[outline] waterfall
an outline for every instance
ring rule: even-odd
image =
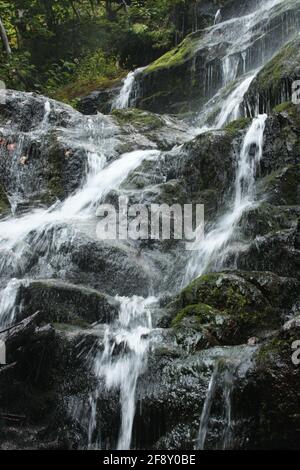
[[[234,363],[223,358],[220,358],[216,360],[211,377],[202,411],[197,439],[195,446],[196,450],[204,450],[209,426],[212,408],[218,388],[222,388],[222,407],[223,416],[221,416],[223,423],[223,430],[221,446],[222,450],[230,449],[232,436],[232,394],[234,382],[234,372],[237,367]]]
[[[196,446],[196,450],[203,450],[204,448],[206,438],[208,430],[208,427],[211,409],[215,395],[218,383],[219,375],[219,369],[220,363],[218,360],[215,366],[211,377],[206,395],[206,398],[204,404],[200,421],[200,425],[198,435]]]
[[[216,25],[222,21],[222,18],[221,9],[219,9],[216,14],[214,20],[214,25]]]
[[[0,290],[0,327],[11,325],[15,319],[17,314],[21,310],[22,306],[16,304],[18,292],[21,282],[17,279],[11,279],[8,283],[6,287]]]
[[[206,234],[204,239],[191,259],[188,264],[183,283],[185,285],[195,278],[208,270],[221,267],[230,249],[230,242],[243,215],[256,205],[255,183],[256,171],[263,154],[263,142],[265,123],[268,115],[260,115],[254,119],[245,136],[237,163],[233,200],[229,208],[225,214],[219,218],[211,230]]]
[[[226,56],[222,61],[223,81],[223,86],[225,86],[235,80],[237,75],[240,58],[240,57],[236,55],[231,55],[233,56]]]
[[[135,78],[135,72],[133,71],[128,74],[123,83],[123,85],[118,95],[115,99],[112,105],[112,109],[123,109],[129,107],[129,102]]]
[[[244,79],[233,91],[225,100],[213,126],[214,128],[219,129],[223,127],[229,122],[237,119],[241,116],[240,109],[242,103],[245,95],[257,73],[257,70],[254,73]]]
[[[136,75],[145,69],[145,67],[141,67],[133,71],[129,72],[127,76],[123,81],[123,85],[119,93],[114,100],[112,104],[112,110],[117,109],[124,109],[130,107],[131,103],[130,103],[133,90],[135,81]]]
[[[146,366],[147,352],[149,344],[149,335],[152,328],[151,309],[158,300],[154,297],[150,297],[146,299],[135,296],[131,298],[121,297],[116,297],[116,301],[120,304],[118,319],[111,325],[107,327],[105,336],[104,347],[104,352],[98,353],[95,362],[95,374],[99,379],[103,378],[107,389],[115,389],[119,390],[120,397],[121,419],[121,425],[117,447],[118,450],[126,450],[130,449],[134,416],[135,416],[135,395],[137,382],[140,375]],[[90,439],[94,435],[97,425],[94,413],[98,396],[97,391],[91,400],[92,405],[89,431]],[[89,447],[93,448],[93,441],[89,441]],[[115,352],[121,347],[121,353]]]

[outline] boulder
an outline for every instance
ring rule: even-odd
[[[299,282],[294,279],[281,278],[269,272],[241,272],[237,271],[205,275],[197,279],[184,289],[176,300],[168,307],[174,315],[172,325],[177,330],[179,341],[187,346],[198,349],[211,347],[217,344],[227,344],[232,345],[246,343],[251,336],[262,336],[267,331],[280,326],[282,319],[282,312],[292,306],[298,296]]]
[[[118,312],[117,303],[108,297],[93,289],[82,286],[67,283],[57,280],[37,280],[25,282],[21,284],[18,294],[17,303],[22,305],[20,316],[29,316],[39,311],[43,322],[85,325],[96,322],[107,323],[111,322],[116,316]]]

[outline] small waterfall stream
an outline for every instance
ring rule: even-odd
[[[126,78],[124,79],[123,84],[119,93],[114,100],[112,104],[112,110],[117,109],[123,109],[127,108],[131,106],[131,102],[133,87],[134,87],[135,79],[137,74],[144,70],[145,67],[140,67],[142,68],[139,68],[134,71],[129,72]]]
[[[122,450],[130,448],[132,432],[133,422],[135,414],[135,393],[138,378],[145,368],[147,359],[147,352],[149,345],[149,337],[152,327],[152,323],[150,307],[153,307],[158,300],[154,297],[150,297],[146,299],[135,296],[131,298],[116,297],[116,299],[120,304],[119,316],[115,323],[109,326],[106,331],[104,352],[97,355],[95,362],[95,371],[96,375],[99,379],[104,378],[105,384],[108,390],[113,389],[119,390],[120,394],[121,426],[118,440],[117,449]],[[92,413],[90,422],[95,423],[92,426],[92,436],[96,428],[96,423],[93,417],[94,404],[97,400],[97,395],[92,402],[93,404],[91,408]],[[89,443],[91,448],[93,443]]]
[[[213,271],[221,268],[230,249],[230,243],[239,222],[244,213],[252,208],[256,205],[255,182],[257,168],[263,155],[263,143],[265,124],[268,115],[259,115],[252,123],[245,136],[237,163],[235,180],[233,201],[230,205],[229,209],[218,219],[210,231],[205,235],[204,239],[192,257],[188,262],[186,273],[183,282],[183,286],[187,284],[193,279],[209,270]]]

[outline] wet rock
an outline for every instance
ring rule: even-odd
[[[73,324],[82,325],[97,322],[108,323],[113,320],[117,314],[118,310],[116,303],[108,297],[101,294],[97,291],[83,286],[77,286],[56,280],[38,280],[22,284],[18,293],[18,303],[22,305],[22,310],[21,315],[27,316],[39,311],[40,315],[44,322]]]
[[[193,135],[188,125],[183,122],[178,120],[174,117],[167,116],[163,116],[137,109],[129,108],[130,109],[116,110],[112,111],[112,116],[116,124],[125,135],[125,142],[123,145],[127,146],[131,144],[131,140],[133,137],[133,144],[140,141],[140,148],[144,148],[143,147],[148,139],[148,149],[152,144],[162,150],[170,150],[175,146],[183,143],[190,139]],[[124,152],[126,147],[123,146],[123,150]],[[144,141],[140,139],[143,137]]]
[[[265,236],[255,238],[250,244],[250,245],[243,255],[237,256],[237,265],[239,269],[263,271],[265,270],[274,272],[281,276],[299,278],[300,252],[298,242],[299,235],[297,227],[292,229],[280,231],[275,233],[271,233]]]
[[[118,94],[121,88],[121,83],[108,88],[99,89],[94,91],[88,95],[80,98],[76,106],[77,110],[86,115],[93,115],[99,112],[105,114],[109,114],[111,111],[112,105],[115,98]]]
[[[291,165],[272,173],[259,182],[259,191],[266,195],[269,203],[275,206],[300,206],[300,164],[295,165]]]
[[[281,331],[267,341],[257,352],[255,360],[256,364],[249,377],[249,392],[248,401],[253,403],[253,417],[255,417],[255,431],[249,444],[251,448],[272,449],[297,449],[300,443],[299,426],[299,409],[300,401],[299,388],[300,370],[298,365],[292,361],[292,356],[296,350],[292,348],[294,341],[299,340],[299,325],[295,324],[293,328]],[[272,394],[267,392],[272,389]]]
[[[299,54],[300,39],[296,38],[287,44],[276,54],[274,58],[265,65],[251,84],[248,91],[245,96],[245,102],[248,106],[248,110],[252,113],[256,111],[270,114],[275,107],[286,102],[291,102],[293,90],[292,85],[294,81],[300,79]]]
[[[10,208],[10,206],[6,193],[1,184],[0,185],[0,217],[8,213]]]
[[[1,390],[0,395],[0,404],[1,424],[0,429],[2,450],[23,449],[31,450],[42,449],[74,449],[86,445],[85,432],[72,417],[70,402],[71,396],[77,395],[82,400],[87,400],[94,386],[93,378],[85,360],[79,353],[86,347],[90,349],[96,339],[91,337],[86,341],[85,336],[80,334],[72,336],[65,333],[57,332],[50,326],[39,327],[31,321],[31,331],[26,338],[21,334],[19,341],[17,332],[13,333],[15,340],[8,343],[8,362],[15,365],[0,375]]]
[[[297,34],[300,11],[297,2],[292,2],[286,5],[275,5],[272,10],[260,13],[255,22],[255,32],[252,24],[250,41],[241,42],[241,49],[232,51],[230,47],[232,40],[232,25],[222,23],[210,31],[198,31],[188,36],[179,46],[168,52],[137,75],[135,88],[132,94],[137,107],[156,112],[189,113],[200,109],[224,84],[222,59],[226,54],[237,57],[237,77],[248,71],[253,70],[265,63],[267,57],[272,58],[273,53],[286,43],[286,41]],[[248,25],[241,19],[235,18],[235,28],[244,28]],[[240,3],[237,9],[241,9]],[[235,9],[233,5],[231,12]],[[224,13],[226,18],[226,7]],[[230,14],[230,7],[227,12]]]
[[[247,342],[251,336],[260,336],[267,331],[277,327],[282,323],[281,309],[287,309],[297,300],[299,289],[299,283],[294,279],[281,278],[271,273],[264,272],[229,272],[227,273],[213,274],[202,276],[189,285],[169,307],[175,315],[171,325],[176,329],[178,341],[186,347],[195,350],[211,347],[218,344],[233,345]]]

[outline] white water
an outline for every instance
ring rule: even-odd
[[[252,123],[245,136],[237,163],[233,202],[225,214],[219,218],[210,231],[206,234],[197,251],[195,251],[188,264],[183,283],[185,285],[198,276],[209,270],[213,270],[217,267],[221,267],[230,249],[230,242],[233,237],[239,222],[244,213],[252,208],[256,205],[255,180],[257,168],[263,154],[263,141],[265,125],[267,115],[259,115]]]
[[[139,68],[134,71],[129,72],[123,83],[123,85],[118,95],[113,102],[112,106],[112,110],[115,109],[124,109],[130,107],[130,100],[135,80],[136,75],[143,70],[144,70],[144,67],[140,67],[142,68]]]
[[[223,396],[223,416],[220,416],[223,422],[223,432],[221,446],[222,450],[230,449],[232,437],[232,394],[234,382],[234,371],[238,366],[221,358],[216,361],[211,377],[202,411],[197,439],[195,447],[196,450],[204,450],[209,427],[212,407],[213,406],[217,390],[220,386],[222,388]]]
[[[124,154],[117,160],[106,166],[104,158],[100,158],[98,172],[95,173],[95,156],[88,161],[92,168],[88,170],[88,176],[87,181],[83,188],[60,204],[53,207],[47,210],[36,210],[23,216],[6,220],[0,222],[0,249],[10,250],[14,249],[19,243],[23,241],[30,232],[45,228],[47,226],[59,224],[61,222],[74,224],[77,219],[88,218],[95,215],[95,204],[106,196],[110,190],[118,188],[131,172],[141,164],[143,160],[157,158],[160,152],[153,150],[140,150]]]
[[[19,288],[21,283],[22,282],[16,279],[11,279],[8,283],[6,287],[0,290],[0,326],[2,327],[6,326],[11,325],[16,316],[17,312],[21,309],[21,306],[18,306],[16,302]]]
[[[220,112],[213,126],[214,128],[219,129],[225,126],[229,122],[237,119],[241,116],[240,109],[244,97],[257,73],[256,70],[254,73],[244,79],[233,91],[226,99],[223,104]]]
[[[147,354],[149,343],[148,338],[152,328],[151,309],[158,300],[152,297],[146,299],[135,296],[131,298],[121,297],[115,297],[120,304],[119,316],[116,322],[106,328],[104,352],[98,355],[95,362],[95,374],[99,379],[103,378],[107,389],[115,389],[119,391],[120,397],[121,419],[121,426],[117,446],[117,450],[125,450],[130,449],[133,424],[136,406],[136,387],[138,378],[146,366]],[[93,436],[97,425],[94,415],[95,403],[98,397],[97,394],[91,401],[91,422],[90,437]],[[116,348],[121,347],[122,353],[115,352]],[[89,447],[93,448],[93,442],[89,441]]]
[[[196,446],[196,450],[203,450],[204,448],[206,438],[208,430],[208,427],[211,410],[217,387],[218,383],[219,375],[219,362],[217,362],[213,371],[209,384],[207,392],[205,401],[204,403],[200,420],[200,424]]]
[[[214,21],[214,25],[215,25],[221,22],[222,20],[221,10],[219,9],[216,14],[215,17]]]

